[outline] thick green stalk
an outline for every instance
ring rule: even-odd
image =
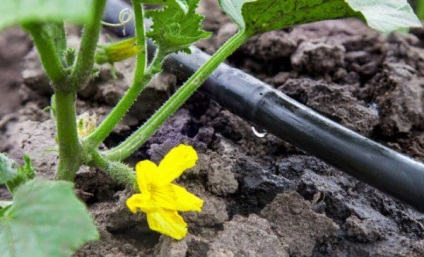
[[[136,186],[136,177],[135,172],[131,168],[124,164],[120,162],[116,161],[110,161],[101,156],[97,150],[93,149],[91,155],[92,159],[87,165],[99,168],[106,172],[109,176],[119,183],[133,187],[135,190]]]
[[[92,0],[92,10],[93,12],[90,20],[84,27],[83,33],[79,50],[75,65],[71,75],[71,80],[69,84],[67,84],[67,90],[76,91],[85,86],[88,82],[93,72],[94,58],[95,51],[96,49],[100,31],[102,18],[104,10],[106,4],[106,0]]]
[[[162,63],[163,55],[158,52],[158,53],[150,66],[147,72],[146,71],[147,56],[146,53],[146,38],[144,24],[144,12],[140,0],[133,0],[134,14],[137,41],[137,45],[141,46],[141,50],[137,56],[137,58],[134,75],[133,82],[132,84],[126,93],[105,119],[89,137],[85,141],[89,147],[96,147],[103,142],[119,122],[125,115],[149,82]]]
[[[27,24],[23,26],[31,35],[38,52],[43,67],[47,75],[52,82],[54,86],[60,86],[66,77],[66,74],[60,58],[56,50],[56,45],[48,31],[46,30],[45,25],[39,24]]]
[[[219,65],[249,38],[248,34],[241,32],[239,32],[224,44],[182,87],[180,87],[177,91],[152,117],[128,138],[122,143],[116,147],[106,152],[105,155],[109,160],[122,160],[128,157],[144,143],[184,102],[190,97]]]
[[[105,119],[85,140],[85,144],[89,147],[93,148],[96,147],[102,143],[112,131],[119,122],[125,115],[136,100],[137,98],[146,86],[161,67],[162,62],[164,58],[160,51],[156,55],[149,68],[142,78],[137,77],[137,79],[134,79],[133,83],[125,94],[118,103],[112,110]]]
[[[137,42],[137,45],[141,47],[141,50],[137,56],[136,66],[134,76],[134,83],[137,80],[141,81],[144,75],[146,69],[147,61],[147,51],[146,36],[144,20],[144,9],[142,5],[140,0],[132,0],[133,8],[134,12],[135,30]]]
[[[424,20],[424,0],[416,0],[417,4],[415,5],[417,5],[416,10],[418,18],[422,21]]]
[[[76,123],[76,111],[75,106],[76,96],[76,92],[67,92],[60,90],[56,90],[55,95],[55,113],[57,128],[57,137],[59,148],[59,159],[58,170],[56,176],[57,179],[72,181],[74,181],[75,175],[82,163],[83,157],[83,152],[78,137]]]
[[[47,28],[55,45],[56,51],[60,59],[61,57],[61,60],[67,48],[67,42],[65,29],[64,24],[64,22],[57,22],[59,23],[55,23],[47,24]]]

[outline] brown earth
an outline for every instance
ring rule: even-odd
[[[132,215],[125,207],[125,199],[132,193],[108,178],[102,171],[84,168],[79,171],[76,181],[77,191],[83,196],[99,228],[102,239],[84,246],[75,256],[192,256],[409,256],[424,256],[424,215],[284,142],[271,135],[261,138],[255,136],[249,124],[221,107],[198,92],[154,136],[127,161],[132,165],[139,160],[148,158],[158,163],[173,146],[182,143],[193,145],[199,154],[199,161],[196,167],[186,172],[177,182],[204,199],[205,203],[202,213],[182,213],[189,226],[189,234],[183,241],[176,241],[148,230],[144,215]],[[362,134],[419,160],[424,161],[424,30],[414,30],[409,34],[394,34],[383,36],[371,30],[358,20],[341,20],[309,24],[288,30],[276,31],[254,37],[230,58],[228,62],[263,80],[292,97],[328,117]],[[19,161],[24,152],[32,157],[41,176],[52,178],[57,160],[53,123],[44,108],[49,104],[50,91],[27,37],[19,29],[12,29],[0,34],[0,88],[0,150]],[[113,80],[107,65],[89,88],[79,94],[78,110],[96,112],[101,119],[123,94],[130,80],[133,60],[117,64],[118,79]],[[106,142],[106,147],[111,147],[124,138],[148,117],[168,96],[179,82],[172,74],[163,74],[152,83],[129,114]],[[215,32],[213,37],[197,45],[212,54],[235,30],[213,1],[206,1],[202,7],[208,18],[205,23],[206,29]],[[4,189],[0,189],[0,198],[8,197]]]

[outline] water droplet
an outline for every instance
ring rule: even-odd
[[[253,126],[252,125],[252,130],[255,135],[256,136],[260,138],[262,138],[268,135],[268,132],[266,130],[262,129],[257,129]]]

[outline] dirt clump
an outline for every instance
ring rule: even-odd
[[[275,199],[267,206],[263,209],[261,213],[266,219],[270,221],[272,229],[278,236],[283,245],[285,245],[290,256],[311,256],[314,248],[316,244],[335,237],[336,233],[339,228],[331,219],[322,214],[315,213],[310,207],[310,203],[306,201],[296,192],[278,194]]]

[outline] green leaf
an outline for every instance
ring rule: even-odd
[[[362,13],[369,26],[379,31],[386,32],[413,27],[421,27],[422,25],[417,16],[415,15],[413,10],[406,0],[374,0],[370,1],[356,0],[347,0],[347,1],[352,9]]]
[[[233,21],[240,29],[244,31],[246,29],[246,25],[242,14],[242,8],[245,3],[258,1],[256,0],[233,0],[235,1],[229,0],[219,0],[219,5],[220,3],[221,8]]]
[[[7,157],[7,155],[0,153],[0,184],[5,184],[10,181],[14,179],[18,176],[17,166],[15,162]]]
[[[196,11],[198,0],[188,0],[189,8],[187,14],[178,8],[167,7],[163,9],[149,10],[151,11],[146,12],[146,17],[152,18],[153,24],[150,31],[146,35],[154,40],[154,41],[165,54],[174,53],[182,51],[190,53],[189,47],[200,39],[207,38],[212,34],[202,30],[202,22],[204,18],[203,16],[196,13]]]
[[[17,24],[44,22],[61,22],[64,20],[77,24],[81,24],[87,21],[90,16],[90,1],[84,0],[1,0],[0,9],[0,31],[7,27]]]
[[[323,20],[334,19],[348,17],[356,17],[365,18],[370,27],[383,32],[387,32],[396,30],[406,27],[422,26],[409,5],[405,0],[372,0],[368,1],[358,0],[294,0],[287,1],[277,0],[219,0],[220,6],[231,18],[239,27],[241,31],[252,35],[278,29],[290,27],[296,25]]]
[[[12,203],[11,201],[0,201],[0,218],[2,217],[7,210],[11,207]]]
[[[24,155],[23,157],[25,164],[22,166],[18,167],[18,175],[22,177],[23,177],[24,180],[27,181],[34,178],[36,173],[36,171],[32,164],[30,157],[28,155]]]
[[[34,179],[19,187],[14,196],[13,204],[4,214],[0,219],[0,252],[2,257],[39,257],[52,256],[56,257],[69,256],[84,244],[90,241],[99,239],[99,235],[94,224],[83,203],[74,195],[72,183],[61,181],[49,181]]]
[[[187,0],[148,0],[143,0],[140,2],[147,4],[156,4],[168,6],[173,7],[177,6],[185,13],[187,13],[189,9],[189,4],[188,6]]]
[[[0,184],[6,184],[10,192],[13,193],[18,187],[34,177],[36,172],[31,162],[30,158],[26,155],[24,155],[24,159],[25,163],[23,166],[18,167],[14,160],[8,158],[5,154],[0,154]]]

